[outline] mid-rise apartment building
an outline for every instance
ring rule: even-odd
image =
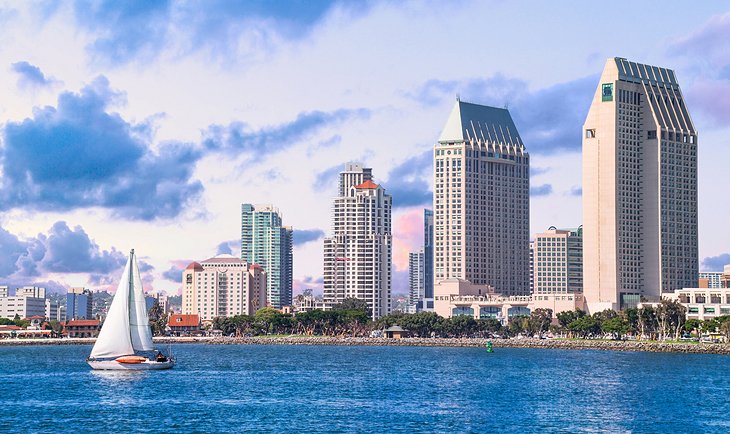
[[[583,291],[582,266],[582,228],[568,229],[558,229],[551,226],[548,230],[535,236],[533,251],[534,287],[534,294],[577,293]]]
[[[253,315],[257,310],[266,305],[266,274],[262,267],[255,264],[249,264],[230,255],[220,255],[200,262],[193,262],[182,272],[182,314],[197,314],[201,320],[211,320],[217,317],[228,317],[238,315]]]

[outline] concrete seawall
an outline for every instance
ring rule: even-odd
[[[174,343],[179,344],[192,343],[222,345],[327,345],[350,346],[417,346],[440,347],[484,347],[488,339],[458,338],[410,338],[402,339],[368,338],[301,336],[289,337],[248,337],[244,338],[228,337],[160,337],[153,339],[157,343]],[[496,339],[492,341],[494,348],[521,348],[624,351],[711,354],[730,355],[730,344],[710,344],[628,341],[537,339]],[[91,345],[96,340],[92,338],[77,338],[73,339],[8,339],[0,340],[0,346],[16,345]]]

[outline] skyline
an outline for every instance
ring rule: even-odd
[[[158,3],[125,10],[124,6],[80,3],[45,6],[18,4],[0,5],[0,76],[8,85],[0,89],[1,153],[0,206],[0,284],[84,286],[112,290],[129,248],[138,250],[146,286],[176,294],[185,265],[226,252],[239,256],[240,204],[268,202],[281,209],[283,219],[295,229],[294,293],[309,285],[321,291],[323,237],[330,236],[330,206],[336,194],[336,176],[347,161],[361,161],[380,176],[375,178],[393,198],[394,292],[407,293],[408,253],[423,245],[422,208],[432,208],[432,150],[457,94],[465,101],[509,108],[532,159],[530,236],[551,227],[576,227],[581,224],[581,131],[604,61],[614,56],[675,69],[698,131],[700,270],[716,270],[730,260],[730,235],[721,221],[730,204],[721,202],[723,165],[730,157],[727,135],[730,112],[730,15],[721,4],[679,5],[651,23],[640,18],[656,12],[651,3],[635,6],[636,16],[622,16],[624,31],[614,36],[610,20],[583,20],[582,16],[601,17],[599,6],[459,2],[453,6],[373,2],[355,8],[343,3],[311,2],[291,9],[277,5],[234,5],[211,3],[197,12],[192,5]],[[445,22],[466,22],[478,15],[493,17],[493,29],[462,27],[459,32],[421,32]],[[559,45],[563,49],[560,60],[547,53]],[[701,46],[702,60],[693,54]]]

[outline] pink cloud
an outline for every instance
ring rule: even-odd
[[[730,13],[720,14],[712,17],[699,28],[685,37],[677,40],[670,46],[668,50],[670,54],[688,56],[696,60],[699,54],[700,61],[705,62],[709,61],[717,66],[722,66],[730,61]]]
[[[409,252],[415,252],[423,246],[424,237],[423,232],[423,208],[418,207],[416,208],[407,208],[397,213],[393,223],[393,263],[395,271],[408,271],[408,256]]]

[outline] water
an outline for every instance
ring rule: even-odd
[[[728,356],[498,348],[490,355],[482,349],[456,348],[283,346],[229,346],[179,345],[172,347],[179,363],[173,370],[152,372],[92,372],[84,361],[90,346],[0,347],[0,432],[472,432],[726,432],[730,431],[730,378],[727,374]]]

